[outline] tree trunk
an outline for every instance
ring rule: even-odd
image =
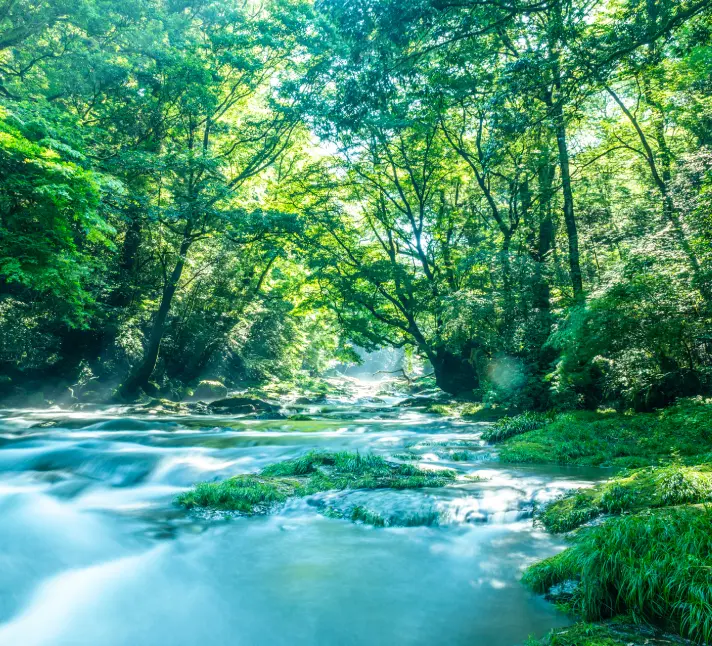
[[[503,345],[506,352],[512,351],[516,312],[516,307],[513,287],[512,282],[510,257],[511,235],[505,233],[501,251],[502,269],[503,309],[504,318],[502,326],[502,331]]]
[[[181,244],[177,261],[164,289],[158,311],[155,317],[143,359],[136,369],[121,388],[122,395],[131,396],[136,394],[141,387],[145,389],[154,370],[158,359],[160,347],[164,332],[166,320],[185,265],[186,257],[193,239],[187,234]]]
[[[561,4],[560,0],[555,0],[552,5],[552,12],[549,39],[549,55],[552,71],[552,91],[547,93],[546,101],[551,111],[558,150],[558,157],[564,205],[563,212],[568,238],[570,275],[574,296],[578,300],[583,294],[583,284],[580,263],[579,244],[572,189],[565,117],[563,109],[564,99],[562,89],[560,59],[560,46],[563,30],[563,21]]]
[[[476,373],[471,363],[467,360],[444,349],[439,349],[428,354],[431,363],[434,371],[437,386],[446,393],[453,395],[470,394],[479,385]]]
[[[564,205],[563,210],[568,239],[570,275],[575,299],[581,297],[583,293],[582,273],[580,266],[580,258],[577,226],[575,215],[570,173],[569,156],[567,145],[566,127],[561,103],[557,101],[554,106],[555,133],[557,141],[559,164]]]

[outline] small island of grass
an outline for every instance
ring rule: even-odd
[[[414,465],[392,463],[377,455],[348,452],[328,452],[312,451],[300,457],[276,463],[265,468],[257,475],[239,475],[221,482],[199,483],[192,489],[178,496],[175,502],[186,509],[200,508],[211,511],[231,511],[249,515],[265,513],[291,498],[327,491],[336,491],[350,489],[415,489],[429,487],[440,487],[450,483],[455,479],[455,472],[450,470],[426,471]]]

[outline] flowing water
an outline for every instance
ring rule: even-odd
[[[527,564],[563,548],[561,541],[532,526],[532,506],[570,488],[602,478],[602,471],[500,466],[491,459],[491,450],[478,439],[483,425],[446,420],[395,406],[362,393],[360,398],[328,402],[308,411],[319,416],[314,421],[260,420],[236,417],[129,415],[118,409],[77,411],[0,411],[0,643],[4,646],[178,646],[465,645],[512,646],[567,621],[554,607],[530,593],[517,581]],[[324,450],[356,450],[390,456],[411,452],[425,468],[455,468],[462,477],[452,486],[433,490],[330,493],[294,501],[272,515],[257,517],[204,517],[174,507],[173,498],[194,483],[252,471],[316,448]],[[376,528],[319,514],[325,502],[334,507],[364,504],[386,516],[428,512],[438,526]]]

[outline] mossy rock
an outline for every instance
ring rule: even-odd
[[[279,405],[259,399],[251,397],[236,396],[219,399],[214,401],[209,404],[209,408],[211,412],[225,414],[245,414],[257,412],[278,412],[280,408]]]
[[[180,495],[176,500],[177,504],[189,509],[200,508],[210,511],[232,511],[249,514],[268,512],[276,505],[292,497],[308,495],[326,491],[340,491],[348,489],[416,489],[428,487],[440,487],[453,482],[456,476],[455,471],[428,471],[409,464],[395,464],[375,455],[344,452],[333,453],[313,451],[300,457],[276,463],[265,468],[257,475],[242,475],[220,482],[198,484],[191,490]]]
[[[677,454],[684,462],[693,463],[695,457],[712,452],[712,400],[697,399],[684,400],[669,408],[656,413],[623,414],[612,411],[580,411],[558,414],[541,427],[510,436],[499,445],[499,461],[510,463],[550,463],[585,466],[614,466],[632,468],[655,465],[671,461],[673,454]]]
[[[536,518],[549,532],[558,533],[571,531],[604,514],[617,515],[653,508],[659,508],[712,501],[712,463],[693,466],[677,464],[633,470],[613,478],[592,488],[573,491],[546,506],[536,514]]]
[[[635,626],[631,620],[602,623],[590,623],[582,622],[563,628],[555,629],[540,640],[530,639],[525,646],[668,646],[693,643],[675,636],[666,634],[648,626]]]
[[[193,400],[209,401],[226,398],[228,395],[228,389],[222,382],[214,380],[201,380],[193,391]]]

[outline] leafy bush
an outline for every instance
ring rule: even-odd
[[[698,342],[707,335],[710,323],[709,312],[701,317],[700,294],[680,270],[685,261],[677,254],[668,250],[644,248],[631,251],[624,263],[609,274],[608,281],[593,293],[586,304],[571,309],[566,319],[552,336],[550,344],[562,353],[551,378],[555,400],[568,406],[594,408],[608,402],[632,407],[639,411],[649,411],[669,405],[678,398],[708,392],[710,383],[710,358],[705,344]]]

